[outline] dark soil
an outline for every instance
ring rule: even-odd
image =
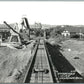
[[[47,47],[49,51],[49,53],[51,56],[52,61],[54,65],[57,69],[59,72],[70,72],[75,70],[73,66],[67,61],[60,51],[61,50],[61,46],[57,45],[52,45],[48,43],[46,43],[47,45]]]

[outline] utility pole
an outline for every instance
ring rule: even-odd
[[[44,28],[44,37],[46,40],[46,32]]]
[[[80,38],[81,40],[82,36],[81,29],[80,30],[80,34],[79,32]]]

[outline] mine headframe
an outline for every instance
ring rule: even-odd
[[[26,45],[29,44],[27,40],[25,40],[24,35],[24,33],[20,32],[18,32],[15,30],[8,24],[7,23],[5,20],[4,22],[12,31],[13,29],[13,32],[17,33],[15,35],[11,35],[10,42],[14,42],[18,43],[19,42],[20,44],[20,41],[22,45]]]

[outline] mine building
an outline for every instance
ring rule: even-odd
[[[65,29],[62,33],[62,36],[67,37],[71,36],[70,35],[70,32],[66,30]]]

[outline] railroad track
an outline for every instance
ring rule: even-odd
[[[35,55],[32,60],[29,68],[26,74],[24,81],[26,83],[53,83],[53,79],[51,70],[48,59],[46,50],[44,45],[44,41],[43,40],[39,40],[38,45],[38,49],[37,47]]]

